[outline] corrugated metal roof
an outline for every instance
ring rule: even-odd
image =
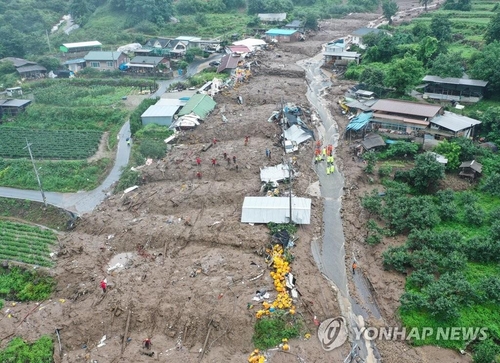
[[[141,115],[141,119],[143,117],[172,117],[177,111],[180,107],[181,106],[169,105],[165,106],[159,105],[152,105]]]
[[[18,67],[17,70],[18,73],[21,73],[35,71],[46,71],[46,68],[42,66],[38,65],[28,65],[26,66]]]
[[[353,100],[345,103],[349,108],[361,109],[360,110],[364,112],[371,111],[371,108],[363,103],[357,100]]]
[[[83,47],[95,47],[102,46],[102,44],[98,41],[88,41],[84,42],[67,43],[61,44],[68,49]]]
[[[19,99],[9,99],[5,100],[1,100],[5,102],[0,103],[2,107],[20,107],[28,104],[31,103],[31,100]]]
[[[241,223],[267,223],[271,222],[278,223],[285,223],[289,222],[289,203],[290,201],[288,197],[245,197],[242,209]],[[310,224],[311,206],[311,199],[307,198],[292,197],[292,219],[295,224]]]
[[[366,150],[369,150],[373,148],[382,146],[386,146],[386,144],[382,137],[377,134],[371,133],[366,135],[364,139],[361,143]]]
[[[121,56],[122,52],[116,52],[118,51],[113,52],[109,51],[91,51],[87,53],[87,55],[83,58],[87,61],[110,61],[117,60]]]
[[[440,115],[431,120],[431,123],[455,132],[462,130],[467,129],[475,125],[481,124],[481,121],[464,116],[453,113],[454,112],[445,111],[443,115]]]
[[[279,181],[286,179],[290,177],[289,168],[288,164],[283,164],[283,163],[278,165],[270,167],[262,168],[260,170],[260,177],[262,182]]]
[[[370,107],[376,111],[396,113],[407,115],[411,115],[425,117],[434,117],[440,110],[443,106],[398,100],[388,99],[380,99]]]
[[[25,59],[13,57],[7,57],[0,60],[1,61],[8,61],[13,63],[15,67],[19,67],[27,65],[34,65],[37,63],[29,61]]]
[[[286,20],[286,13],[261,13],[257,15],[261,21],[282,21]]]
[[[289,36],[297,32],[297,30],[291,29],[270,29],[265,33],[266,35],[275,36]]]
[[[284,137],[289,140],[294,141],[298,144],[302,143],[312,138],[311,132],[308,132],[303,129],[299,126],[299,125],[295,124],[289,128],[284,131]]]
[[[196,94],[189,99],[189,100],[179,113],[179,117],[180,116],[186,115],[192,112],[199,116],[200,118],[205,119],[208,114],[216,107],[216,103],[210,96],[202,94]]]
[[[358,131],[367,125],[370,121],[373,114],[372,112],[368,112],[366,113],[362,113],[352,119],[346,128],[346,132],[348,130]]]
[[[482,171],[482,164],[481,164],[474,160],[470,161],[466,161],[461,163],[460,168],[470,168],[474,170],[479,173],[483,172]]]
[[[448,84],[462,85],[473,86],[484,87],[486,86],[488,82],[486,81],[472,79],[460,78],[455,78],[451,77],[443,78],[437,76],[427,75],[423,78],[424,83],[425,82],[430,82]]]

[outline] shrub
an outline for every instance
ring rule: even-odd
[[[427,272],[423,270],[416,270],[408,277],[406,281],[407,283],[410,287],[419,288],[419,289],[424,287],[430,284],[435,281],[435,279],[434,275]]]
[[[379,194],[378,190],[372,190],[370,194],[366,193],[361,199],[361,205],[371,214],[373,214],[378,215],[382,209],[382,199]]]
[[[21,338],[17,337],[10,341],[6,348],[0,352],[0,362],[20,362],[53,363],[53,344],[52,339],[48,336],[43,336],[35,342],[31,344],[26,343]]]
[[[370,245],[375,245],[380,243],[381,241],[381,236],[377,233],[373,233],[375,234],[370,234],[366,239],[366,243]]]
[[[378,172],[380,177],[387,177],[391,175],[392,171],[392,166],[388,165],[382,165],[384,166],[380,166]]]
[[[391,247],[387,249],[387,250],[383,252],[383,262],[384,268],[388,270],[392,269],[402,273],[406,273],[408,267],[410,267],[410,259],[411,257],[407,250],[405,246],[400,246],[398,247]]]
[[[146,140],[142,140],[139,149],[140,153],[146,158],[160,159],[164,157],[166,152],[166,144],[162,141],[157,141],[149,139],[144,139]]]
[[[139,172],[131,170],[131,169],[127,167],[122,173],[118,182],[114,190],[115,193],[118,192],[122,191],[126,189],[135,185],[139,184],[140,179],[140,175]]]
[[[464,223],[469,223],[477,226],[481,226],[486,218],[486,214],[482,208],[476,205],[472,204],[467,204],[465,205],[464,206]]]
[[[285,223],[279,224],[273,222],[269,222],[267,225],[270,231],[270,234],[273,235],[281,231],[287,231],[290,235],[294,235],[297,231],[297,226],[294,224]]]
[[[498,173],[493,173],[484,178],[481,185],[480,190],[486,193],[490,194],[494,196],[500,196],[500,174]]]
[[[475,363],[489,363],[497,361],[497,357],[500,353],[500,348],[492,339],[489,339],[478,342],[474,347],[473,352],[474,352],[473,359]]]
[[[288,339],[298,337],[300,334],[300,322],[294,318],[294,316],[284,312],[279,311],[268,317],[264,317],[258,320],[257,321],[254,328],[253,342],[256,348],[261,349],[267,349],[276,346],[281,343],[284,338]]]

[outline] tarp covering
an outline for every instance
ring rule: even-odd
[[[373,114],[373,112],[368,112],[366,113],[362,113],[352,119],[346,128],[346,132],[348,130],[358,131],[367,125],[370,121]]]
[[[290,199],[287,197],[245,197],[242,209],[241,223],[267,223],[271,222],[278,223],[285,223],[289,222],[289,205]],[[307,198],[292,197],[292,219],[294,224],[310,224],[311,206],[311,199]]]

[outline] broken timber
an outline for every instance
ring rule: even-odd
[[[123,354],[125,347],[126,342],[129,328],[131,315],[131,308],[129,308],[126,324],[125,331],[122,339],[121,354]]]
[[[211,146],[212,148],[212,143],[206,145],[204,145],[201,150],[203,152],[207,151]]]
[[[200,351],[200,355],[199,362],[201,362],[203,358],[205,353],[206,353],[206,348],[212,328],[212,323],[213,319],[211,319],[208,325],[208,330],[206,338],[201,352]]]

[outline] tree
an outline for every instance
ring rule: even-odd
[[[386,86],[394,88],[398,94],[403,94],[410,90],[421,81],[424,71],[422,63],[413,57],[405,57],[405,58],[392,61],[389,65],[388,71],[386,75],[385,82]]]
[[[466,11],[470,11],[472,7],[471,2],[471,0],[446,0],[444,7],[445,10],[453,10]]]
[[[61,66],[60,61],[58,58],[50,57],[42,57],[37,60],[38,65],[39,64],[45,67],[48,71],[52,71],[60,69]]]
[[[397,4],[394,0],[384,0],[382,4],[382,6],[383,14],[388,21],[391,26],[392,23],[392,17],[398,12],[399,8]]]
[[[445,78],[447,77],[462,78],[464,70],[463,65],[463,61],[461,53],[455,52],[451,52],[447,53],[441,52],[437,56],[430,64],[430,73],[433,75]]]
[[[471,66],[469,70],[471,78],[488,81],[488,87],[492,93],[500,91],[500,43],[495,40],[483,48],[481,52],[474,53],[470,60]]]
[[[484,38],[487,43],[491,43],[496,40],[500,39],[500,12],[497,12],[495,16],[491,19],[487,27],[486,32]]]
[[[426,12],[428,9],[428,4],[429,4],[433,1],[431,0],[419,0],[419,4],[423,5]]]
[[[421,39],[426,36],[429,35],[430,31],[429,26],[426,24],[422,22],[416,22],[416,23],[411,30],[413,35],[418,38]]]
[[[429,153],[425,153],[416,156],[415,161],[415,165],[412,171],[413,185],[418,189],[422,191],[427,191],[433,186],[435,187],[440,180],[444,179],[445,175],[445,167],[440,163],[436,160],[435,156]]]
[[[362,38],[364,43],[367,38],[367,43],[365,43],[368,47],[364,57],[367,61],[372,62],[377,62],[388,63],[391,59],[397,52],[397,48],[396,46],[395,39],[391,36],[385,33],[381,33],[374,35],[368,35]]]
[[[444,156],[449,160],[446,165],[446,169],[453,170],[458,168],[460,164],[460,160],[459,158],[461,150],[460,146],[456,143],[452,142],[447,142],[449,141],[445,140],[439,144],[434,150],[435,152]]]
[[[439,51],[439,43],[436,38],[429,36],[425,36],[419,43],[419,47],[418,58],[422,61],[424,65],[428,65],[437,55]]]
[[[432,35],[436,38],[441,41],[445,41],[446,42],[452,40],[452,25],[448,15],[444,14],[433,15],[431,22],[430,27]]]
[[[365,84],[367,89],[380,95],[381,91],[383,87],[385,75],[381,69],[373,67],[367,66],[363,71],[360,76],[359,81]]]
[[[304,19],[304,26],[306,29],[310,29],[314,30],[318,29],[318,15],[313,12],[307,12]]]

